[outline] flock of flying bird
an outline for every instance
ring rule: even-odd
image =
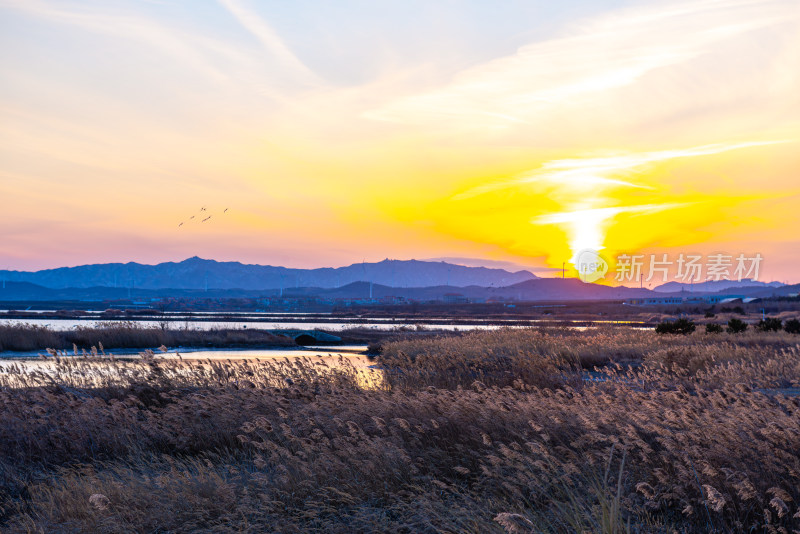
[[[205,223],[212,218],[212,215],[208,213],[206,205],[200,208],[198,213],[189,217],[189,220],[193,220],[197,217],[207,214],[207,216],[200,220],[201,223]],[[187,221],[183,221],[178,224],[178,228],[182,227]],[[226,213],[230,208],[225,208],[222,213]]]

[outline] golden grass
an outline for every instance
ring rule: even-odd
[[[0,526],[7,531],[132,532],[175,531],[240,532],[791,532],[800,528],[800,398],[787,396],[774,389],[800,386],[800,355],[795,338],[784,334],[743,337],[694,335],[667,339],[654,333],[622,329],[596,332],[504,330],[445,339],[388,344],[379,363],[386,368],[385,380],[365,389],[345,359],[335,366],[304,360],[217,362],[161,360],[116,363],[100,358],[47,360],[50,372],[20,367],[12,374],[0,374],[0,496]],[[581,366],[594,361],[613,362],[581,381]]]

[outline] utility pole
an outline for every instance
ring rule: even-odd
[[[567,262],[562,262],[562,279],[565,279],[565,263]]]

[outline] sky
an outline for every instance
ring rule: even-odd
[[[583,249],[594,249],[612,260],[622,254],[762,255],[760,280],[800,281],[800,5],[796,0],[595,1],[302,1],[208,0],[90,1],[0,0],[0,269],[30,270],[91,263],[177,261],[191,256],[294,267],[341,266],[365,260],[446,258],[528,267],[540,274],[562,269]]]

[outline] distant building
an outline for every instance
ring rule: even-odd
[[[745,297],[744,295],[709,295],[702,297],[704,302],[710,304],[720,304],[741,303]]]
[[[644,298],[639,298],[629,299],[625,301],[626,304],[633,305],[667,305],[682,304],[684,300],[680,297],[648,297]]]
[[[629,305],[649,306],[662,305],[672,305],[689,304],[702,305],[727,304],[756,302],[760,299],[748,298],[742,295],[693,295],[689,297],[648,297],[628,299],[624,302]]]
[[[469,303],[469,299],[463,295],[458,293],[445,293],[442,298],[443,302],[450,304],[458,304]]]

